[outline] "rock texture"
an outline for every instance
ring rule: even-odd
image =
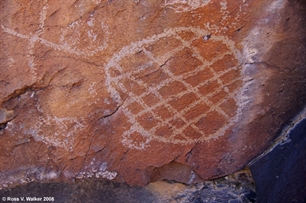
[[[269,0],[265,1],[244,0],[240,1],[195,0],[191,1],[165,0],[150,1],[146,0],[128,1],[109,0],[105,1],[14,1],[2,0],[0,4],[0,38],[1,46],[0,61],[0,187],[8,187],[33,181],[57,180],[62,181],[94,177],[141,185],[162,179],[173,180],[188,184],[224,176],[245,167],[253,159],[270,146],[284,125],[300,111],[306,101],[305,34],[304,18],[305,3],[300,1]]]
[[[272,202],[270,203],[285,202],[306,202],[306,188],[305,184],[306,180],[306,162],[305,158],[306,154],[306,109],[292,121],[292,124],[286,128],[280,137],[271,148],[264,153],[250,166],[256,185],[256,191],[258,195],[257,203]]]
[[[211,181],[203,181],[205,182],[187,186],[180,183],[171,183],[163,181],[152,183],[145,187],[137,186],[130,186],[124,183],[116,183],[106,180],[86,179],[88,180],[79,180],[73,183],[30,183],[23,186],[19,186],[9,190],[0,190],[0,202],[3,197],[5,197],[7,201],[10,198],[17,198],[22,199],[19,197],[49,197],[54,198],[54,202],[61,203],[80,203],[84,202],[93,203],[110,203],[108,202],[119,203],[125,202],[130,203],[140,203],[144,202],[149,203],[159,203],[170,202],[191,203],[189,202],[198,203],[205,202],[214,203],[218,202],[222,203],[226,202],[233,203],[250,203],[255,202],[256,198],[253,181],[249,170],[244,170],[229,176]]]

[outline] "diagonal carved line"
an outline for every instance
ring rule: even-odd
[[[199,88],[205,85],[210,82],[214,81],[218,78],[231,71],[236,69],[236,67],[233,67],[223,71],[207,80],[206,80],[194,87],[195,88]],[[170,78],[163,81],[154,87],[154,85],[151,86],[151,89],[155,90],[153,91],[157,91],[160,89],[164,86],[168,85],[169,83],[174,81],[173,78]],[[189,78],[190,76],[190,72],[188,72],[188,73],[177,76],[177,77],[179,81],[183,80],[186,76],[187,74]],[[124,77],[117,77],[112,79],[112,81],[116,83],[120,83],[120,79]],[[193,71],[194,73],[195,74],[204,69],[206,67],[201,66],[200,68],[195,68],[198,69]],[[141,95],[138,97],[142,97],[152,93],[150,90],[146,92],[145,92]],[[178,97],[182,96],[187,93],[189,93],[186,91],[184,91],[180,93],[179,92]],[[226,53],[216,59],[217,60],[222,59]],[[129,78],[133,76],[131,75],[129,75]],[[140,71],[137,71],[137,73],[140,73]],[[171,99],[170,100],[168,99],[167,101],[170,101]],[[227,85],[229,85],[228,83]]]
[[[168,85],[170,82],[175,81],[171,78],[170,78],[163,81],[157,85],[152,85],[150,89],[138,97],[143,97],[155,91],[157,91],[162,88],[162,87]],[[221,77],[232,70],[234,70],[238,67],[232,67],[228,69],[224,71],[223,71],[207,80],[206,80],[194,87],[192,88],[199,88],[205,85],[210,82],[214,81],[218,78]],[[190,72],[183,74],[177,77],[179,81],[183,80],[188,74],[188,78],[189,77],[195,74],[204,69],[206,67],[200,66],[195,69],[197,70],[191,71],[194,73],[191,75]],[[112,82],[113,81],[117,84],[119,84],[122,77],[116,77],[118,78],[113,78]],[[214,62],[215,61],[223,58],[228,52],[226,52],[219,57],[217,58],[211,63],[209,64],[213,64]],[[187,91],[183,91],[176,96],[180,97],[183,96],[185,94],[190,92]],[[232,83],[227,83],[229,84],[223,84],[226,86],[230,85]],[[235,97],[231,97],[235,100],[236,102],[236,98]],[[168,102],[172,99],[167,99],[167,103]],[[221,92],[222,89],[223,88],[219,88]],[[142,71],[137,71],[137,73],[141,72]],[[133,76],[131,75],[130,75],[129,78]],[[211,96],[209,95],[208,95],[206,96]]]
[[[139,96],[142,97],[150,93],[154,93],[155,95],[160,97],[159,99],[163,99],[160,94],[156,91],[158,90],[162,87],[168,83],[172,81],[181,81],[182,78],[186,77],[186,75],[191,76],[204,69],[207,65],[204,66],[201,66],[192,71],[175,78],[171,71],[167,70],[168,75],[173,77],[170,78],[172,79],[166,79],[168,80],[162,82],[165,84],[159,84],[158,87],[154,88],[149,88],[151,89],[147,92]],[[213,71],[210,71],[214,74],[213,78],[210,79],[194,87],[186,83],[185,82],[185,87],[190,90],[192,88],[197,88],[192,91],[197,93],[200,99],[202,95],[198,93],[198,89],[200,87],[206,84],[207,82],[212,81],[218,79],[220,80],[223,86],[228,85],[236,81],[231,81],[231,82],[227,84],[223,84],[219,77],[236,68],[237,67],[233,67],[227,70],[217,74]],[[196,126],[192,124],[201,117],[202,117],[213,110],[229,98],[227,96],[226,98],[222,100],[216,104],[210,106],[214,106],[209,109],[209,111],[196,118],[189,122],[185,122],[187,121],[181,116],[179,116],[186,124],[180,128],[180,130],[185,128],[190,125],[203,135]],[[134,116],[136,117],[140,116],[145,113],[149,111],[153,114],[153,109],[164,104],[159,103],[157,104],[153,106],[152,106]],[[230,51],[224,53],[220,56],[211,61],[209,65],[213,64],[216,61],[223,58],[225,55],[231,53]],[[158,63],[158,60],[153,57],[152,53],[147,52],[149,51],[144,50],[148,56],[149,57],[154,61]],[[178,112],[169,105],[167,108],[172,112],[176,112],[176,116],[181,114]],[[222,85],[220,89],[219,87],[216,91],[207,95],[208,96],[214,95],[215,94],[219,92],[223,89]],[[133,74],[141,72],[144,69],[137,69],[139,70],[128,73],[130,76]],[[133,80],[138,83],[140,85],[144,85],[143,83],[138,80]],[[176,51],[176,52],[180,51],[183,47],[179,47]],[[157,127],[161,127],[159,125],[149,131],[154,131]],[[189,93],[189,90],[184,92],[180,94],[183,95],[186,93]],[[233,95],[227,91],[228,95],[233,98]],[[170,119],[168,119],[163,122],[169,123]],[[189,109],[196,105],[193,102],[193,106],[187,108],[189,108]],[[188,110],[184,109],[180,112],[183,112]],[[118,82],[121,78],[116,78]],[[171,100],[172,99],[167,100],[163,102],[167,102]],[[205,60],[203,63],[207,63]],[[204,99],[201,99],[198,103]],[[207,101],[204,100],[205,104]],[[125,76],[121,77],[122,78],[127,76]],[[161,119],[158,116],[159,120]],[[204,60],[199,59],[202,61]],[[177,129],[174,130],[177,131]]]
[[[196,52],[196,57],[204,64],[206,62],[200,54],[198,50],[194,47],[191,46],[191,42],[187,42],[180,37],[178,36],[177,38],[187,47],[193,51],[195,54]],[[220,84],[222,89],[230,95],[228,88],[225,88],[225,84],[224,86],[223,82],[218,75],[214,70],[214,69],[209,66],[208,67],[211,72],[212,72],[218,83],[219,84]],[[222,114],[225,113],[224,115],[228,120],[228,116],[220,107]],[[221,55],[223,59],[223,57],[227,54],[230,53],[229,51],[227,52],[226,52]],[[236,100],[234,97],[233,99],[236,101]]]
[[[181,110],[181,113],[185,113],[192,108],[198,104],[202,103],[204,101],[200,100],[198,100],[194,102],[187,107]],[[173,99],[171,98],[167,98],[169,99],[163,99],[164,102],[162,103],[160,102],[156,104],[149,107],[149,109],[153,109],[152,110],[163,105],[165,104],[163,103],[167,103]],[[151,93],[155,94],[153,93],[157,90],[152,87],[150,87],[147,92],[145,92],[141,95],[138,97],[143,97]],[[207,93],[207,97],[211,97],[220,92],[223,89],[218,89],[208,94]],[[187,90],[185,91],[183,91],[178,94],[177,95],[178,98],[190,92]],[[135,115],[136,117],[141,116],[147,112],[146,110],[143,110],[141,111]],[[227,86],[232,84],[241,79],[239,78],[237,78],[237,79],[225,84]],[[143,86],[146,85],[142,82],[139,82],[138,80],[133,80]],[[234,97],[234,93],[230,93],[230,97]],[[128,101],[127,104],[130,104]],[[198,86],[200,86],[199,84]]]
[[[166,120],[155,114],[153,110],[154,110],[153,106],[150,107],[146,105],[146,109],[145,107],[143,111],[141,111],[141,115],[139,113],[135,115],[132,116],[135,117],[141,117],[139,116],[146,114],[144,113],[150,112],[161,121],[155,125],[156,126],[152,128],[148,131],[153,135],[156,130],[162,126],[166,126],[163,124],[167,124],[172,127],[173,130],[175,135],[181,134],[179,133],[181,132],[177,130],[177,128],[169,123],[173,118],[166,119]],[[153,93],[156,97],[157,96],[160,101],[157,105],[153,105],[156,107],[160,106],[164,106],[171,112],[175,111],[172,106],[167,103],[167,101],[163,100],[162,96],[157,92],[156,92],[149,87],[149,91]],[[136,82],[140,85],[144,85],[144,83],[143,82],[138,80],[134,80],[134,78],[131,78],[132,80]],[[135,98],[135,96],[133,96],[132,99],[133,100],[137,102],[137,100],[133,98]],[[177,115],[174,115],[174,117],[177,117]],[[182,136],[186,137],[183,135],[182,135]]]
[[[180,80],[180,78],[175,76],[170,70],[166,69],[165,68],[165,72],[175,81],[181,82],[186,88],[190,92],[192,92],[197,95],[197,97],[207,104],[210,108],[214,108],[216,111],[222,115],[227,119],[229,119],[228,115],[220,108],[219,108],[211,102],[209,100],[207,97],[199,93],[199,92],[198,88],[194,88],[194,87],[183,80]]]
[[[181,110],[181,113],[185,113],[189,110],[194,107],[198,104],[202,103],[202,101],[200,100],[198,100],[194,102],[187,107]],[[223,103],[227,100],[230,98],[228,97],[233,98],[234,96],[234,91],[233,93],[227,94],[226,100],[225,101],[221,100],[222,101],[224,102],[220,102],[216,103],[216,106],[220,106]],[[223,90],[221,89],[220,88],[206,95],[208,97],[212,97],[217,94],[221,91]],[[224,84],[227,86],[232,84],[235,83],[235,82],[240,80],[240,78],[236,78],[238,79],[233,80],[228,83]]]
[[[210,107],[210,109],[206,114],[213,110],[217,111],[219,113],[224,116],[228,121],[229,117],[219,106],[221,104],[228,99],[226,98],[216,104],[215,105],[208,100],[208,98],[203,95],[199,94],[198,89],[199,86],[204,85],[202,84],[199,85],[195,88],[194,88],[190,85],[185,82],[186,81],[181,81],[187,89],[188,90],[192,90],[189,92],[192,92],[196,94],[200,99]],[[223,89],[227,92],[230,97],[233,97],[226,87],[225,89],[224,87],[225,87],[221,79],[219,77],[218,78],[216,73],[210,66],[209,68],[213,74],[216,78],[218,83],[221,84],[221,88],[218,88],[217,91],[221,91]],[[182,40],[181,40],[184,45],[195,52],[199,56],[197,57],[204,65],[205,63],[205,62],[201,56],[200,56],[198,51],[194,49],[189,45],[191,44],[186,42]],[[197,119],[195,119],[191,122],[186,122],[185,126],[179,129],[183,129],[185,128],[189,125],[191,124],[191,125],[194,129],[198,131],[199,129],[192,123]],[[176,81],[180,81],[179,78],[179,77],[174,76],[170,70],[166,69],[165,68],[165,72],[166,72]],[[151,57],[153,61],[154,59],[153,55],[152,54]],[[222,59],[224,55],[228,53],[225,53],[222,57]]]
[[[202,114],[186,123],[185,125],[178,129],[184,129],[188,127],[190,125],[194,125],[192,124],[196,123],[202,118],[206,116],[208,116],[206,115],[214,110],[211,107],[210,109]],[[217,103],[214,105],[219,106],[229,99],[230,96],[227,97],[221,100]],[[186,108],[181,111],[182,114],[186,113],[188,110],[192,108],[192,107],[190,107],[190,106]],[[197,104],[194,103],[201,103],[201,100],[199,100],[191,104],[196,104],[194,105],[193,106],[193,107]],[[231,94],[233,94],[232,92]]]
[[[125,78],[128,78],[134,75],[139,73],[145,69],[145,68],[138,67],[134,70],[123,73],[122,74],[123,70],[122,67],[118,65],[113,67],[115,68],[115,69],[120,72],[120,75],[115,78],[119,80]],[[179,52],[180,50],[184,48],[184,46],[179,46],[178,48],[174,49],[172,53],[174,53],[174,54]],[[163,56],[163,58],[171,58],[171,54],[169,52],[168,54]],[[163,60],[161,60],[156,63],[159,65],[163,63]],[[142,50],[143,51],[144,47]]]
[[[143,40],[132,44],[123,48],[120,52],[113,57],[106,66],[107,84],[111,82],[120,83],[120,80],[124,78],[112,77],[108,72],[116,66],[122,58],[129,54],[128,52],[143,49],[143,46],[147,44],[152,43],[161,38],[171,36],[176,37],[175,35],[184,31],[192,31],[195,35],[192,40],[187,40],[192,42],[196,39],[205,35],[206,34],[210,34],[206,31],[200,30],[196,28],[184,28],[175,28],[168,30],[166,30],[162,33]],[[233,119],[228,124],[220,128],[216,132],[198,139],[184,140],[179,140],[172,137],[170,140],[169,138],[156,136],[153,134],[150,138],[161,142],[182,143],[186,144],[194,142],[195,140],[200,141],[206,141],[217,138],[225,133],[229,126],[233,124]],[[214,70],[210,70],[213,75],[214,76],[207,81],[212,81],[216,80],[221,87],[206,96],[210,96],[224,89],[225,92],[230,93],[225,85],[231,84],[231,82],[226,84],[222,81],[220,77],[230,71],[239,67],[237,67],[233,67],[228,70],[216,73]],[[163,82],[156,85],[150,85],[146,92],[142,93],[140,96],[141,98],[150,93],[159,93],[158,90],[171,82],[177,81],[170,77],[166,80],[163,80]],[[239,54],[235,49],[234,44],[225,37],[221,36],[217,36],[211,40],[215,40],[220,41],[228,47],[229,51],[222,54],[233,54],[236,59]],[[237,103],[236,97],[234,95],[237,91],[233,89],[233,93],[225,95],[225,98],[215,104],[217,108],[223,102],[232,97]],[[203,66],[196,67],[195,71],[199,71],[203,70],[215,62],[211,60],[210,62],[205,61],[198,58],[199,60],[203,62]],[[184,79],[183,77],[189,77],[194,75],[198,72],[188,72],[179,76]],[[153,57],[156,63],[164,65],[164,63],[160,63],[159,61],[163,62],[165,57],[158,57],[160,58]],[[117,98],[116,89],[109,87],[112,96]],[[166,58],[168,58],[168,55],[173,58],[173,52],[168,52]],[[143,81],[141,80],[137,80],[134,78],[132,79],[139,84]],[[186,92],[180,93],[175,96],[183,96]],[[189,43],[189,47],[193,52],[197,51],[190,47],[191,43]],[[214,58],[216,60],[223,58],[223,56],[218,56],[220,57]],[[200,86],[196,86],[196,91],[199,91]],[[136,72],[129,73],[128,71],[129,77]],[[188,47],[186,44],[183,44],[183,48]],[[135,115],[132,115],[133,117],[141,115],[139,114]],[[168,104],[168,109],[172,107]],[[150,132],[155,131],[152,128]],[[232,82],[239,80],[239,78]],[[158,103],[157,106],[162,104]],[[152,106],[149,107],[153,110]],[[163,68],[167,69],[167,66]],[[140,73],[143,70],[139,70]],[[130,140],[125,140],[128,142]],[[181,48],[178,48],[179,51]],[[208,98],[206,98],[209,102]],[[144,132],[148,133],[147,131]]]
[[[164,123],[166,123],[171,126],[173,130],[175,135],[180,133],[176,128],[169,123],[170,119],[167,122],[163,121],[163,120],[160,116],[156,115],[152,108],[147,105],[142,99],[131,92],[129,92],[131,100],[135,101],[141,105],[145,110],[144,109],[144,113],[150,112],[154,117],[155,119],[159,120],[155,126],[149,130],[145,130],[143,127],[139,127],[142,125],[136,120],[137,116],[133,115],[127,108],[125,108],[124,113],[126,113],[130,120],[131,119],[132,120],[132,124],[137,126],[137,127],[136,130],[130,130],[125,133],[125,134],[129,134],[133,132],[137,131],[141,133],[143,135],[152,137],[157,129],[162,126],[164,126]],[[164,103],[164,105],[170,110],[168,111],[172,112],[176,110],[172,108],[171,105]],[[134,82],[138,82],[139,85],[145,85],[138,80]],[[159,96],[159,99],[163,99],[161,98],[163,97],[156,92],[157,96]],[[132,102],[128,102],[127,105],[131,103]],[[130,78],[133,80],[134,80],[134,78]],[[146,131],[148,133],[143,133]],[[185,137],[187,139],[184,135],[181,136]],[[141,129],[139,131],[137,129]],[[127,91],[126,89],[123,90]]]
[[[183,79],[186,77],[189,77],[194,75],[200,71],[205,69],[206,67],[211,65],[216,62],[216,61],[222,59],[225,55],[229,54],[233,54],[229,51],[225,52],[218,57],[214,58],[211,62],[204,61],[202,66],[197,67],[196,69],[190,72],[188,72],[179,76],[176,77],[180,77],[178,78]],[[201,84],[202,86],[208,83],[217,79],[219,79],[223,85],[224,90],[228,93],[229,93],[228,90],[219,78],[220,77],[231,70],[235,69],[237,67],[233,67],[217,74],[215,72],[215,76],[205,81]],[[130,76],[133,74],[141,72],[141,70],[137,70],[132,73],[129,73],[129,72],[124,75],[120,77],[120,76],[115,79],[116,82],[118,82],[121,78]],[[167,79],[158,85],[157,90],[164,86],[165,85],[169,84],[172,80],[171,79]],[[185,47],[186,46],[183,46],[178,48],[173,52],[176,53]],[[236,98],[235,97],[231,97],[235,100],[236,102]],[[176,37],[180,40],[182,39],[180,37]],[[185,45],[189,43],[184,41]],[[171,55],[169,56],[167,56],[167,58],[171,57]],[[197,86],[198,89],[201,86]],[[195,38],[199,36],[194,37]]]
[[[189,122],[185,119],[186,118],[179,113],[181,112],[179,112],[174,108],[172,106],[168,104],[169,105],[169,109],[172,110],[169,112],[174,112],[175,115],[184,121],[184,123],[188,123]],[[179,81],[172,73],[173,72],[169,71],[166,67],[164,70],[173,80],[174,81]],[[148,57],[152,59],[150,60],[157,61],[154,57],[152,53],[145,50],[144,51],[148,56]],[[191,125],[193,128],[203,136],[204,136],[203,132],[200,131],[196,126],[192,125]],[[184,86],[188,89],[186,90],[190,89],[189,85],[183,81],[180,81],[180,82],[184,84]],[[156,93],[161,97],[157,91]],[[199,98],[201,98],[200,96]]]
[[[133,147],[139,150],[143,148],[145,148],[143,147],[151,141],[151,140],[149,132],[142,127],[136,120],[131,112],[127,109],[123,108],[122,110],[124,114],[128,117],[129,117],[129,120],[132,125],[132,126],[129,130],[124,132],[122,135],[123,138],[122,142],[125,143],[127,139],[128,141],[128,143],[132,145],[133,145]],[[139,147],[135,145],[132,144],[130,138],[129,140],[129,136],[134,132],[138,132],[147,139],[145,143],[140,143],[141,147]]]
[[[94,55],[97,51],[89,51],[87,52],[83,51],[79,51],[70,47],[66,45],[62,45],[51,42],[43,38],[39,37],[35,35],[33,36],[29,36],[21,34],[17,32],[12,29],[1,26],[5,32],[6,32],[14,36],[29,40],[31,42],[39,42],[44,45],[48,47],[50,47],[56,50],[71,54],[73,54],[79,56],[90,56]]]

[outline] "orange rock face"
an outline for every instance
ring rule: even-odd
[[[261,2],[251,1],[235,1],[195,0],[191,1],[165,0],[154,1],[142,0],[134,1],[100,1],[0,1],[1,19],[0,38],[1,42],[0,105],[0,183],[3,188],[28,182],[54,180],[61,181],[94,177],[141,185],[161,179],[166,179],[189,183],[220,177],[241,169],[271,144],[282,128],[303,106],[305,100],[305,45],[303,35],[305,31],[302,19],[303,3],[272,0]]]

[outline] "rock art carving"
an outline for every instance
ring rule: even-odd
[[[106,85],[113,98],[119,103],[124,103],[121,107],[122,111],[132,125],[129,130],[125,131],[122,136],[122,144],[128,147],[140,150],[146,148],[152,140],[165,143],[186,144],[214,139],[224,135],[226,131],[237,121],[241,105],[239,98],[242,83],[241,70],[239,64],[239,52],[235,49],[234,42],[223,36],[211,35],[205,30],[192,27],[178,27],[166,30],[162,33],[131,44],[123,48],[111,58],[106,67]],[[206,50],[208,44],[213,45],[216,49]],[[127,98],[123,102],[122,94],[128,94]],[[163,55],[159,50],[164,48]],[[136,141],[139,137],[143,141]]]
[[[178,13],[183,12],[185,12],[197,9],[197,8],[202,7],[210,3],[210,0],[165,0],[164,4],[166,8],[167,7],[168,7],[172,9],[176,12]]]
[[[33,78],[33,81],[35,81],[37,76],[36,69],[34,62],[34,56],[33,51],[34,47],[37,42],[42,44],[48,47],[71,54],[79,56],[88,57],[93,55],[99,52],[104,50],[108,45],[108,37],[109,35],[108,26],[101,21],[96,21],[93,15],[90,15],[89,19],[80,19],[72,23],[67,27],[62,29],[62,32],[60,36],[60,43],[58,44],[51,41],[45,39],[41,37],[44,33],[45,21],[47,13],[48,8],[47,3],[42,9],[40,15],[39,30],[33,34],[24,35],[8,27],[1,26],[4,31],[12,35],[20,38],[29,40],[29,52],[27,55],[28,65],[31,69],[31,74]]]
[[[83,118],[79,119],[75,117],[59,117],[52,115],[46,115],[41,111],[39,107],[38,108],[42,116],[34,117],[31,118],[37,120],[33,126],[26,126],[23,124],[19,124],[15,125],[8,121],[7,130],[12,134],[17,136],[20,131],[24,134],[28,134],[32,136],[36,140],[44,143],[50,146],[54,146],[63,148],[67,151],[73,151],[73,146],[76,134],[85,128],[85,123]],[[53,129],[53,131],[44,131],[47,129]]]
[[[101,21],[96,20],[93,15],[90,15],[89,19],[80,19],[72,23],[66,28],[64,28],[62,34],[61,32],[60,41],[65,47],[69,47],[69,50],[73,50],[73,52],[83,55],[91,56],[96,53],[103,50],[107,47],[108,43],[108,34],[109,36],[108,26]]]
[[[52,117],[47,115],[46,117],[41,116],[39,117],[39,121],[36,122],[36,125],[29,129],[24,133],[30,133],[36,141],[41,141],[49,145],[62,147],[68,151],[72,151],[72,147],[74,143],[75,135],[76,133],[85,128],[84,124],[82,124],[82,121],[78,121],[78,119],[72,117],[68,117],[60,118],[53,116]],[[43,133],[44,128],[48,129],[53,128],[51,127],[55,128],[53,133]]]
[[[58,44],[40,37],[44,34],[45,21],[48,9],[48,5],[46,3],[42,8],[40,14],[39,29],[34,34],[30,34],[25,35],[15,31],[15,30],[8,27],[1,26],[5,32],[22,39],[26,39],[29,41],[27,57],[27,61],[33,81],[37,81],[37,70],[35,66],[34,59],[35,54],[33,52],[35,44],[40,43],[46,46],[60,51],[78,56],[88,57],[93,55],[100,51],[103,51],[108,45],[108,26],[101,21],[95,20],[94,16],[90,15],[88,19],[84,18],[81,18],[62,29],[62,32],[60,36],[60,43]],[[83,122],[83,118],[79,119],[75,117],[59,117],[52,115],[45,115],[38,118],[36,124],[23,132],[26,134],[31,134],[35,140],[40,141],[53,146],[57,146],[65,148],[67,151],[71,151],[73,143],[74,137],[73,135],[78,131],[84,128]],[[50,134],[45,134],[40,131],[45,128],[49,128],[56,125],[56,130]],[[93,83],[88,90],[94,97],[96,94],[94,87],[95,83]],[[39,106],[37,111],[41,111]]]
[[[54,180],[64,181],[76,178],[100,177],[137,185],[144,185],[151,181],[165,179],[189,183],[224,176],[245,166],[271,145],[280,131],[300,110],[305,102],[305,57],[299,54],[305,52],[302,35],[305,27],[301,19],[303,8],[297,1],[270,0],[260,1],[165,0],[161,1],[76,1],[58,1],[30,1],[26,4],[19,1],[1,1],[1,65],[2,71],[0,83],[2,99],[0,117],[1,160],[0,187],[11,187],[25,182]]]
[[[97,178],[101,177],[110,180],[114,179],[117,175],[117,172],[113,171],[108,171],[107,168],[107,163],[105,162],[101,163],[94,158],[93,158],[89,165],[90,166],[86,166],[86,171],[82,171],[77,174],[76,177],[78,179],[95,177]]]
[[[35,36],[21,34],[17,32],[12,29],[2,26],[3,30],[8,33],[13,35],[24,39],[28,39],[31,43],[32,47],[36,42],[39,42],[45,45],[45,46],[55,48],[53,49],[80,56],[91,56],[95,54],[100,51],[104,50],[107,46],[108,36],[107,24],[106,26],[102,21],[101,24],[101,30],[104,30],[106,34],[105,39],[103,43],[103,45],[97,46],[94,42],[97,38],[99,35],[95,32],[91,30],[87,31],[88,38],[92,40],[89,44],[94,44],[87,47],[88,50],[80,50],[78,47],[79,40],[75,40],[75,41],[72,40],[73,36],[65,38],[66,35],[71,34],[78,36],[81,36],[81,33],[77,32],[78,31],[74,30],[83,25],[84,22],[80,22],[80,24],[77,20],[77,22],[71,24],[68,28],[64,29],[63,35],[61,35],[61,40],[64,44],[57,44],[42,38],[37,35],[33,35]],[[91,25],[93,24],[89,24],[89,28]],[[97,27],[94,29],[98,29]],[[31,50],[31,45],[30,48]]]

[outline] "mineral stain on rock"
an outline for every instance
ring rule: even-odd
[[[55,1],[0,1],[0,37],[1,43],[0,64],[0,185],[4,188],[35,181],[71,181],[93,177],[136,185],[146,185],[153,181],[166,180],[177,181],[189,184],[226,176],[245,167],[248,163],[270,146],[286,123],[300,111],[306,101],[305,86],[305,54],[304,28],[301,14],[304,8],[301,2],[276,0],[260,1],[218,1],[214,0],[200,1],[150,1],[146,0],[136,1]]]

